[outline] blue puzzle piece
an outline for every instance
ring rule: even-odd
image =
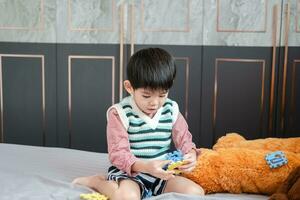
[[[166,158],[166,160],[168,160],[172,161],[172,162],[164,166],[163,169],[167,170],[165,169],[169,168],[167,167],[173,163],[180,161],[184,160],[183,159],[183,155],[181,151],[179,150],[174,151],[169,153],[167,153]]]
[[[265,160],[266,160],[270,168],[277,168],[288,163],[288,161],[284,153],[285,152],[280,151],[277,151],[270,153],[265,156]]]
[[[181,161],[183,160],[183,155],[181,151],[179,150],[175,151],[174,151],[167,154],[167,158],[165,159],[170,160],[174,162]]]

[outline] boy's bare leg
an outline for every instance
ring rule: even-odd
[[[191,180],[184,177],[179,176],[175,176],[175,177],[168,180],[165,188],[164,193],[174,192],[178,193],[196,195],[204,195],[204,191],[201,186],[200,186]]]
[[[95,190],[102,194],[107,195],[105,196],[111,197],[114,192],[118,189],[118,184],[114,181],[108,181],[104,175],[92,175],[94,176],[81,177],[77,178],[72,181],[72,184],[76,184],[85,186]]]
[[[114,181],[107,181],[104,175],[94,175],[94,176],[80,177],[73,180],[72,184],[77,184],[86,186],[95,190],[102,194],[106,195],[111,200],[125,199],[136,200],[140,200],[141,198],[141,194],[139,185],[135,182],[131,180],[122,180],[118,186],[118,183]]]
[[[126,200],[140,200],[141,198],[141,193],[139,185],[135,182],[131,180],[122,180],[119,185],[119,187],[114,193],[111,197],[108,198],[111,200],[121,200],[119,199]]]

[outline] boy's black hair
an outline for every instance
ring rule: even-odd
[[[172,56],[168,52],[163,49],[159,48],[149,48],[143,49],[138,51],[132,55],[128,63],[127,68],[127,77],[131,84],[133,89],[144,88],[148,88],[153,90],[160,89],[167,90],[171,88],[173,84],[174,79],[176,75],[176,68],[174,60]]]

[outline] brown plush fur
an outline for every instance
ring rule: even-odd
[[[196,167],[191,173],[186,173],[184,175],[202,186],[206,193],[228,192],[231,193],[241,193],[243,192],[248,193],[271,194],[275,192],[276,190],[288,176],[293,169],[300,165],[300,154],[289,152],[285,152],[286,156],[288,160],[288,164],[275,169],[270,169],[265,160],[265,155],[270,151],[260,150],[256,150],[236,148],[221,148],[216,151],[208,149],[202,149],[202,152],[198,159]]]
[[[291,172],[287,179],[280,185],[276,191],[270,198],[270,200],[300,200],[300,166],[295,169],[295,170]]]
[[[300,137],[290,138],[268,138],[264,139],[248,140],[236,133],[231,133],[229,134],[225,134],[227,135],[220,138],[219,138],[217,142],[213,147],[214,150],[217,150],[221,148],[232,148],[230,147],[241,148],[253,149],[255,150],[260,149],[272,151],[276,151],[278,150],[292,152],[296,153],[300,153]]]

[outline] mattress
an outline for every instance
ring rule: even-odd
[[[109,163],[107,154],[84,151],[63,148],[43,147],[0,143],[0,200],[16,200],[20,199],[24,200],[28,199],[33,200],[79,200],[80,193],[88,193],[93,191],[91,189],[81,186],[70,184],[75,177],[92,175],[100,173],[106,173]],[[223,193],[207,195],[203,197],[171,193],[153,197],[147,199],[152,200],[197,200],[255,200],[253,199],[265,200],[269,198],[267,196],[246,194],[223,194]]]

